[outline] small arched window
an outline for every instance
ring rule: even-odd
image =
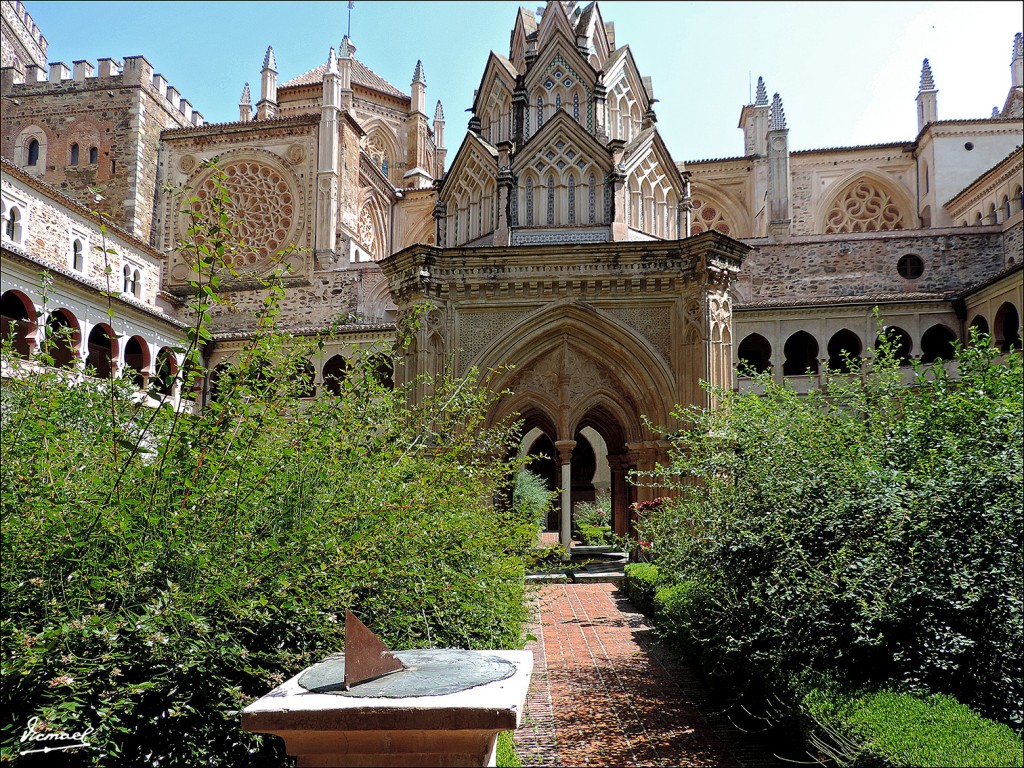
[[[21,213],[17,206],[11,206],[6,217],[4,217],[4,226],[3,231],[6,238],[16,243],[20,242],[21,236]]]
[[[89,150],[89,164],[98,164],[98,147],[91,147]]]
[[[136,269],[133,271],[131,285],[131,292],[136,298],[140,298],[142,289],[142,280],[140,271]]]
[[[39,162],[40,149],[38,140],[34,138],[29,141],[27,155],[27,166],[36,166]]]
[[[72,143],[70,150],[70,166],[77,166],[79,163],[79,145],[76,143]]]
[[[128,294],[131,290],[132,272],[130,266],[126,265],[123,268],[123,292]]]
[[[73,242],[72,247],[72,261],[71,266],[75,271],[82,272],[84,268],[84,247],[82,241],[76,238]]]

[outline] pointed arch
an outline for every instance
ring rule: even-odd
[[[909,191],[896,178],[870,170],[859,170],[834,186],[835,193],[828,197],[822,197],[815,219],[815,232],[825,234],[883,231],[917,228],[918,223],[915,215],[916,205]]]

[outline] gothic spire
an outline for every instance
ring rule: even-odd
[[[332,45],[330,48],[327,60],[327,74],[338,74],[337,60],[335,54],[335,50]]]
[[[919,92],[931,91],[935,89],[934,81],[929,61],[926,57],[923,61]]]
[[[354,47],[349,36],[345,35],[343,38],[339,47],[339,58],[346,59],[352,58]]]
[[[779,93],[774,93],[772,103],[770,108],[769,125],[769,130],[773,131],[778,130],[786,130],[786,120],[781,98]]]
[[[422,62],[421,60],[418,60],[414,71],[413,78],[414,83],[418,82],[422,83],[426,85],[425,77]]]
[[[442,104],[440,100],[436,104],[434,120],[444,120],[444,114]]]
[[[263,70],[269,69],[276,72],[276,62],[272,46],[268,46],[263,63]]]
[[[251,103],[250,88],[247,82],[244,85],[240,101],[240,106],[243,105],[249,106]]]
[[[1015,34],[1014,41],[1013,58],[1016,59],[1024,57],[1024,34],[1019,32]]]
[[[757,83],[755,102],[755,106],[768,106],[768,99],[767,92],[763,77],[759,76]]]

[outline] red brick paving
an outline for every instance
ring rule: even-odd
[[[650,623],[626,602],[616,586],[607,583],[545,585],[538,590],[537,619],[530,631],[537,639],[526,646],[534,653],[535,666],[523,725],[515,734],[516,751],[525,766],[733,766],[743,764],[693,704],[700,696],[691,696],[686,689],[694,680],[654,646]]]

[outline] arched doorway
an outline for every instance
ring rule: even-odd
[[[0,296],[0,338],[6,342],[10,342],[14,351],[20,358],[25,359],[29,358],[32,352],[36,329],[35,312],[31,301],[23,294],[14,290],[9,290]]]
[[[630,469],[651,469],[663,448],[656,431],[645,423],[644,416],[657,426],[670,426],[671,410],[676,401],[667,362],[638,338],[608,318],[577,303],[540,312],[519,324],[484,350],[473,363],[478,369],[499,371],[490,383],[495,391],[511,391],[492,408],[489,424],[513,416],[524,420],[524,433],[537,426],[549,439],[559,495],[559,532],[562,545],[570,544],[575,501],[593,501],[602,485],[610,496],[614,532],[624,535],[630,532],[629,504],[658,495],[653,488],[631,488],[626,480]]]

